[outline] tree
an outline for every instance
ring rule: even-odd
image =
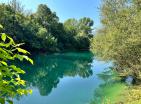
[[[46,28],[50,31],[51,28],[49,28],[51,25],[58,22],[58,18],[55,13],[54,13],[49,9],[51,8],[46,7],[48,6],[44,4],[40,4],[38,7],[36,14],[35,13],[38,22],[45,28]]]
[[[73,19],[69,19],[64,22],[64,27],[67,32],[70,32],[70,34],[74,35],[78,34],[77,33],[78,26],[77,28],[78,24],[78,21],[76,19],[72,18]]]
[[[19,0],[11,0],[9,3],[9,4],[15,12],[23,13],[24,12],[24,8],[21,4]]]
[[[79,19],[81,20],[71,19],[67,19],[69,20],[65,21],[64,26],[65,29],[69,39],[70,39],[69,43],[70,42],[73,40],[73,41],[74,42],[70,43],[74,48],[78,50],[88,50],[90,45],[90,41],[89,40],[93,35],[92,30],[93,30],[92,28],[93,24],[93,20],[92,20],[89,18],[84,17],[84,18]],[[69,38],[70,37],[72,38]]]
[[[39,28],[39,30],[37,34],[37,35],[42,41],[41,45],[43,46],[41,47],[43,51],[44,50],[55,51],[55,50],[57,46],[57,39],[54,38],[56,37],[54,37],[49,33],[48,32],[46,29],[47,28],[41,28],[43,27]]]
[[[93,30],[92,27],[94,24],[93,20],[92,20],[89,18],[83,17],[85,18],[82,18],[79,20],[78,27],[79,25],[78,29],[79,33],[77,33],[81,36],[88,36],[89,37],[93,35],[92,30]]]
[[[101,21],[103,25],[103,28],[102,28],[98,31],[96,35],[92,40],[92,42],[91,49],[96,56],[98,58],[102,60],[108,61],[112,61],[114,64],[114,68],[118,70],[120,72],[128,74],[133,75],[138,78],[141,76],[141,64],[140,66],[141,62],[141,34],[140,30],[141,26],[141,15],[140,17],[141,10],[138,6],[137,1],[140,1],[138,0],[104,0],[101,9],[102,20]]]

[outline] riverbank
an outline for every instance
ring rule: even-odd
[[[141,104],[141,92],[140,94],[141,90],[141,85],[136,85],[128,87],[124,90],[125,91],[120,94],[121,96],[120,100],[116,103],[119,104]]]
[[[112,85],[112,86],[109,90],[108,87],[109,87],[111,86],[107,86],[107,89],[108,89],[107,91],[105,87],[105,91],[103,91],[104,94],[106,90],[107,96],[105,93],[105,97],[101,104],[141,104],[141,92],[140,94],[141,90],[141,85],[136,85],[130,86],[122,85],[121,87],[121,84],[116,84],[118,85]],[[93,103],[91,104],[95,104],[97,103]]]
[[[110,84],[104,85],[99,89],[97,89],[96,93],[98,97],[96,99],[94,95],[94,98],[91,102],[90,104],[115,104],[120,101],[121,97],[121,93],[124,92],[127,87],[127,86],[124,85],[126,84],[118,83],[114,83]]]
[[[114,72],[114,73],[111,74],[109,71],[111,70],[108,71],[103,73],[99,75],[98,76],[103,79],[104,79],[104,83],[100,85],[98,89],[95,90],[95,94],[92,100],[89,104],[141,104],[141,86],[140,84],[136,82],[136,83],[128,85],[130,84],[124,79],[124,82],[120,76],[119,78],[119,74]],[[112,69],[111,72],[113,72]]]

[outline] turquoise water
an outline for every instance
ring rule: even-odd
[[[100,77],[100,73],[101,74],[106,71],[109,66],[111,65],[104,62],[95,60],[90,52],[85,52],[81,53],[66,53],[62,54],[44,55],[37,55],[33,58],[34,60],[35,65],[30,65],[26,63],[19,66],[21,66],[24,70],[25,68],[27,73],[23,76],[23,79],[27,81],[27,88],[29,88],[33,90],[33,91],[32,95],[24,96],[15,98],[18,100],[14,100],[15,104],[89,104],[93,99],[97,99],[97,97],[100,97],[96,94],[96,90],[100,88],[101,85],[105,83],[105,79],[110,77],[108,76],[104,78]]]

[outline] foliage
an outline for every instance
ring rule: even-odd
[[[40,40],[41,38],[42,42],[39,44],[43,45],[41,46],[42,50],[44,50],[55,51],[57,44],[57,39],[49,33],[47,32],[46,28],[41,28],[43,27],[39,28],[39,31],[37,33],[37,38],[38,36]],[[43,37],[44,37],[44,38],[43,39]]]
[[[80,21],[73,19],[69,19],[64,23],[60,23],[58,17],[55,12],[52,12],[50,8],[46,5],[44,4],[40,4],[37,9],[38,10],[34,13],[30,12],[31,11],[26,11],[18,0],[10,0],[12,1],[8,3],[10,4],[0,4],[0,23],[5,27],[4,32],[10,35],[16,42],[21,43],[25,43],[24,48],[30,50],[28,51],[32,51],[41,52],[39,51],[48,52],[54,52],[59,50],[61,51],[66,50],[70,50],[74,49],[76,50],[85,49],[89,49],[89,44],[90,35],[92,34],[92,30],[93,22],[90,18],[86,18],[86,17],[79,20]],[[71,22],[75,24],[75,20],[77,23],[75,27]]]
[[[80,50],[85,49],[83,50],[89,49],[89,45],[90,43],[89,39],[93,36],[92,30],[93,30],[92,28],[93,24],[93,20],[92,20],[89,18],[83,17],[85,18],[82,18],[78,20],[77,20],[73,18],[74,19],[67,19],[69,20],[65,21],[64,26],[66,33],[71,36],[71,42],[73,39],[73,42],[71,43],[74,47],[75,48]]]
[[[121,94],[121,98],[120,101],[119,101],[116,103],[122,102],[122,104],[140,104],[141,102],[141,95],[140,90],[141,92],[141,87],[139,86],[134,86],[126,88],[126,91],[125,89],[124,93]]]
[[[15,44],[15,43],[12,38],[5,34],[6,33],[1,33],[0,36],[1,36],[0,47],[0,102],[1,104],[5,104],[7,101],[9,104],[13,104],[12,100],[9,100],[18,94],[19,95],[27,94],[33,92],[30,90],[26,90],[24,89],[25,83],[25,81],[21,79],[20,75],[23,74],[25,74],[25,71],[24,71],[20,68],[11,63],[11,61],[18,59],[21,61],[26,60],[33,64],[33,61],[27,56],[29,53],[29,52],[19,47],[22,44]],[[1,24],[0,26],[1,30],[3,28]]]
[[[141,76],[141,30],[140,32],[141,24],[141,10],[139,4],[140,6],[140,0],[103,0],[103,3],[101,9],[101,13],[102,17],[101,21],[103,25],[103,27],[97,31],[97,32],[96,36],[92,39],[91,49],[98,59],[108,61],[113,61],[115,67],[119,72],[131,74],[138,78]]]

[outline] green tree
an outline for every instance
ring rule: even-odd
[[[41,46],[42,44],[42,50],[44,50],[55,51],[55,50],[57,46],[57,39],[54,39],[56,38],[49,33],[47,32],[49,31],[45,30],[47,29],[42,27],[38,29],[40,30],[37,32],[37,36],[42,40]]]
[[[140,78],[141,76],[141,46],[141,28],[141,17],[140,12],[141,14],[141,9],[139,8],[140,2],[139,0],[103,0],[103,3],[101,9],[102,20],[101,21],[104,27],[98,30],[96,35],[92,40],[92,42],[91,49],[96,56],[98,58],[102,60],[108,61],[112,61],[114,64],[115,69],[116,69],[120,72],[133,75],[138,78]]]
[[[34,17],[36,17],[39,24],[40,24],[45,28],[50,31],[51,31],[51,26],[55,23],[57,23],[59,19],[56,15],[57,14],[53,12],[49,9],[51,8],[48,8],[48,6],[44,4],[40,4],[38,7],[37,12],[35,14],[36,16]]]
[[[94,24],[93,20],[92,20],[89,18],[83,17],[85,18],[82,18],[79,20],[78,27],[79,25],[78,29],[79,33],[78,31],[78,35],[83,36],[91,36],[94,34],[92,32],[93,28],[92,27]]]
[[[68,36],[68,37],[70,40],[69,42],[73,41],[72,42],[71,44],[70,42],[71,46],[73,46],[75,49],[80,50],[84,49],[88,50],[89,48],[90,43],[89,39],[94,36],[93,35],[92,29],[93,30],[92,28],[93,24],[93,20],[92,20],[89,18],[84,17],[84,18],[79,19],[81,20],[71,19],[67,19],[69,20],[65,21],[64,26],[66,32]]]

